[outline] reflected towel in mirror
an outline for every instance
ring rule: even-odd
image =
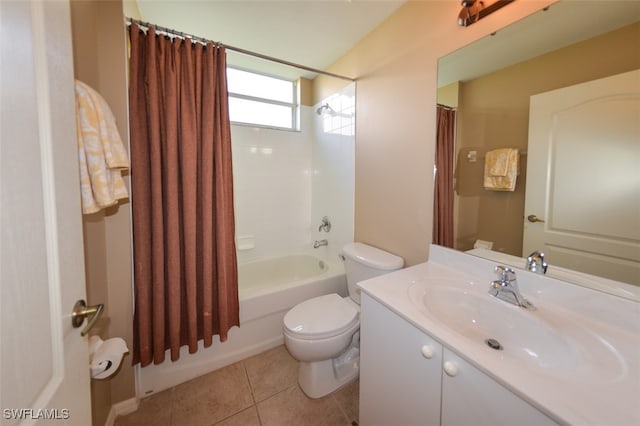
[[[518,172],[518,164],[519,154],[518,149],[512,148],[503,148],[487,152],[485,159],[483,185],[486,190],[501,191],[514,191]]]

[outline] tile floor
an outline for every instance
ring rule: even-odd
[[[137,411],[125,416],[117,417],[115,426],[273,426],[295,425],[300,426],[343,426],[358,425],[358,380],[323,398],[313,399],[306,397],[297,384],[297,361],[291,357],[284,346],[280,346],[143,399]]]

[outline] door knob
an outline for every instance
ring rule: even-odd
[[[544,223],[544,220],[539,218],[534,214],[532,214],[527,217],[527,219],[528,221],[533,223],[538,222]]]
[[[89,321],[81,331],[81,336],[85,336],[95,324],[103,312],[104,306],[103,304],[99,304],[90,306],[87,306],[85,300],[78,300],[75,304],[71,316],[72,326],[76,328],[80,327],[86,317]]]

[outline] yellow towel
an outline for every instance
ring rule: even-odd
[[[119,199],[128,198],[128,193],[120,171],[130,168],[128,156],[117,129],[114,117],[107,103],[98,92],[76,79],[75,86],[77,138],[80,172],[82,204],[83,214],[95,213],[103,208],[116,204]]]
[[[519,154],[518,149],[506,148],[486,152],[483,185],[485,189],[497,191],[514,191],[518,172],[518,166]]]

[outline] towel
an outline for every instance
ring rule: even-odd
[[[518,172],[518,166],[519,154],[518,149],[507,148],[488,151],[485,157],[485,161],[483,185],[486,190],[501,191],[514,191]]]
[[[77,139],[81,186],[82,208],[84,214],[95,213],[101,209],[115,204],[121,199],[129,197],[121,172],[129,168],[129,162],[126,150],[123,144],[115,123],[115,119],[108,105],[101,95],[86,84],[76,80],[75,87]]]

